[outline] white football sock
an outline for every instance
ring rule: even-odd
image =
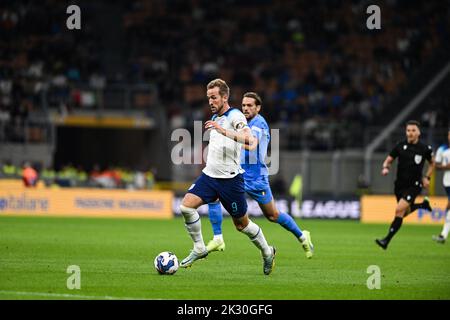
[[[445,222],[441,235],[446,239],[447,239],[450,229],[450,209],[448,210],[447,210]]]
[[[180,209],[183,215],[185,222],[185,226],[194,243],[194,252],[200,253],[206,251],[206,248],[203,239],[201,229],[201,222],[200,217],[197,210],[180,205]]]
[[[217,235],[214,235],[213,240],[214,240],[219,243],[223,243],[224,242],[223,237],[223,235],[221,234]]]
[[[262,229],[256,224],[249,220],[249,224],[240,232],[242,232],[247,235],[250,239],[255,245],[257,247],[261,250],[263,256],[266,257],[271,256],[272,252],[264,236]]]

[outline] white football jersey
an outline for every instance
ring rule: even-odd
[[[231,139],[217,132],[216,130],[212,129],[210,133],[206,166],[203,170],[205,174],[213,178],[232,178],[239,174],[244,172],[240,164],[240,159],[242,144]],[[212,120],[216,121],[223,129],[230,130],[239,131],[248,126],[247,121],[243,113],[239,109],[231,108],[221,116],[215,115],[213,116]]]
[[[436,155],[435,162],[444,165],[446,165],[450,163],[450,149],[448,145],[443,145],[438,148]],[[450,170],[445,170],[443,178],[443,185],[446,187],[450,187]]]

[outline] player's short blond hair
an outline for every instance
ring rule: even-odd
[[[225,95],[229,97],[230,95],[230,90],[227,84],[224,80],[220,79],[215,79],[211,81],[210,81],[207,86],[207,90],[217,87],[219,88],[219,93],[222,97]]]

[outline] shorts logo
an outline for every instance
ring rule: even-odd
[[[195,184],[192,184],[189,188],[188,190],[190,190],[194,188]]]
[[[407,145],[404,145],[403,148],[405,151],[407,149]]]
[[[407,200],[410,200],[411,198],[411,196],[409,195],[407,195]]]
[[[416,164],[420,164],[422,160],[422,156],[420,155],[415,155],[415,156],[414,160]]]

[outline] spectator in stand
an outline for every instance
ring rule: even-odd
[[[38,179],[38,174],[34,168],[33,168],[29,162],[25,162],[23,168],[22,174],[22,178],[25,187],[35,187],[37,183]]]
[[[14,166],[10,160],[5,160],[2,166],[1,175],[2,178],[10,179],[14,179],[17,178],[18,173],[18,169],[15,165]]]

